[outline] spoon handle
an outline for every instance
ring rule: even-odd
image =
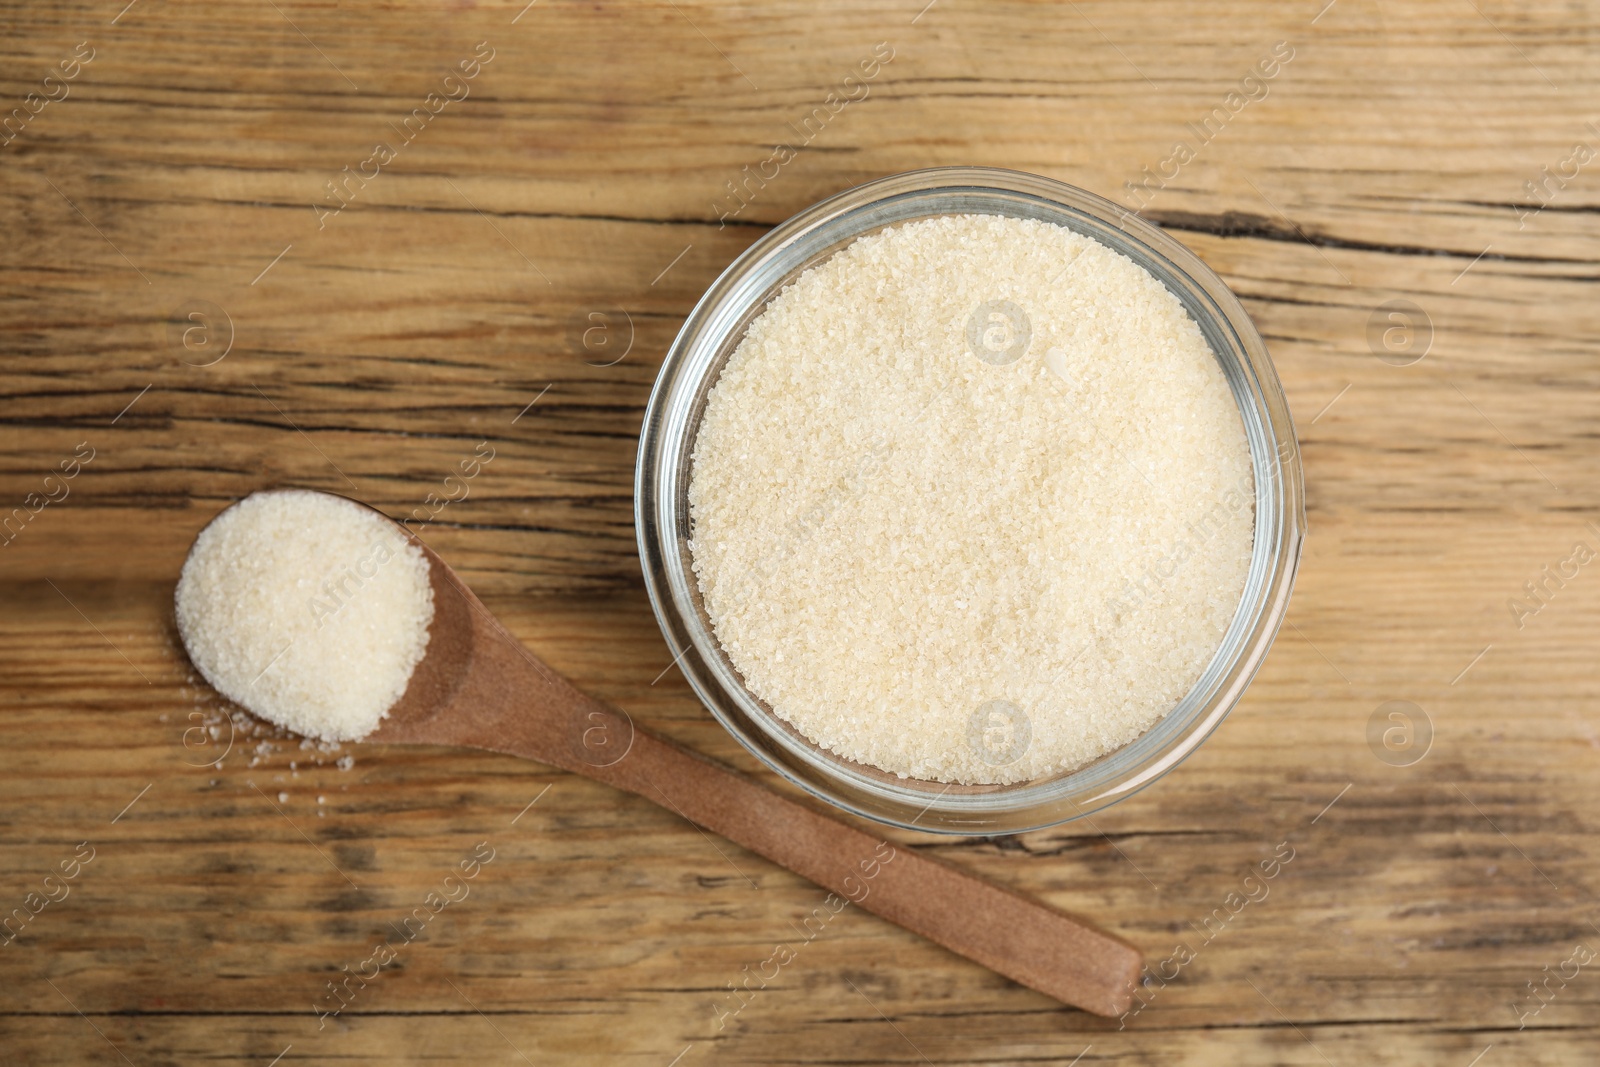
[[[1115,1016],[1127,1011],[1144,962],[1136,947],[1069,914],[826,815],[660,737],[635,728],[628,755],[609,767],[593,769],[596,777],[643,796],[831,891],[804,926],[813,937],[826,917],[852,903],[1005,976],[1063,1002],[1097,1014]]]
[[[522,675],[511,701],[502,701],[492,726],[470,737],[458,731],[464,716],[445,717],[458,724],[454,736],[436,740],[475,745],[552,764],[642,796],[823,887],[830,894],[803,923],[813,937],[826,917],[852,903],[1059,1001],[1102,1015],[1117,1016],[1128,1009],[1143,966],[1142,954],[1131,944],[1062,911],[814,810],[722,765],[634,725],[625,714],[577,689],[517,645],[521,664],[503,663],[491,676]],[[497,702],[486,693],[478,709]]]
[[[583,692],[528,651],[441,562],[435,574],[440,614],[423,668],[374,741],[470,745],[554,765],[638,794],[828,889],[821,910],[832,914],[852,903],[1064,1003],[1106,1016],[1127,1011],[1144,962],[1137,948],[1087,922],[820,812],[661,737],[635,727],[627,715]]]

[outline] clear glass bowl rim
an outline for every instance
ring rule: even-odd
[[[809,793],[858,815],[903,828],[958,835],[994,835],[1042,829],[1090,814],[1137,791],[1177,765],[1210,735],[1240,698],[1268,652],[1287,610],[1305,530],[1303,475],[1292,416],[1263,340],[1232,290],[1189,249],[1120,205],[1078,188],[1040,175],[988,167],[938,167],[893,175],[849,189],[804,209],[760,238],[717,277],[685,321],[658,372],[641,427],[635,481],[635,526],[647,594],[675,662],[705,706],[742,745],[772,770]],[[1256,534],[1250,570],[1235,618],[1202,677],[1173,710],[1130,744],[1070,773],[1009,786],[964,787],[891,776],[844,760],[801,737],[746,690],[712,633],[689,562],[687,490],[690,454],[706,394],[749,323],[785,283],[863,234],[909,219],[976,212],[1047,219],[1083,232],[1141,263],[1180,298],[1206,334],[1233,389],[1250,444],[1256,487]]]

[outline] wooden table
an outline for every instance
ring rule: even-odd
[[[808,1063],[1558,1064],[1595,1061],[1600,952],[1596,639],[1600,582],[1573,545],[1600,551],[1599,397],[1600,141],[1595,12],[1554,3],[1124,4],[580,4],[72,3],[5,12],[3,197],[0,516],[13,516],[0,557],[0,888],[17,936],[0,949],[0,1060],[25,1064]],[[172,585],[190,538],[224,504],[263,485],[292,484],[346,492],[406,517],[483,441],[496,457],[424,534],[533,650],[640,721],[756,775],[763,772],[705,713],[674,670],[643,593],[630,516],[635,433],[660,357],[698,295],[736,254],[798,208],[855,183],[900,170],[970,162],[1038,171],[1120,200],[1188,243],[1236,289],[1269,341],[1299,422],[1311,532],[1289,623],[1246,699],[1197,756],[1139,796],[1089,820],[1010,839],[899,839],[1101,921],[1147,948],[1154,973],[1138,1013],[1118,1023],[1066,1009],[851,908],[746,1003],[730,997],[820,901],[820,890],[642,800],[534,764],[451,750],[317,749],[234,720],[185,665],[169,620]],[[494,859],[334,1017],[327,994],[479,847]],[[1251,866],[1291,850],[1278,877],[1251,891]]]

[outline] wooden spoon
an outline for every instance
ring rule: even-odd
[[[417,541],[430,563],[435,609],[426,652],[400,699],[368,742],[474,747],[524,757],[592,778],[647,798],[870,911],[1024,985],[1090,1012],[1113,1017],[1127,1011],[1144,962],[1136,947],[1075,917],[820,813],[687,749],[635,726],[625,713],[582,692],[525,649],[431,549]]]

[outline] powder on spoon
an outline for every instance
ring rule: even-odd
[[[965,214],[904,223],[862,238],[787,285],[751,324],[709,394],[694,448],[690,491],[693,567],[715,635],[750,691],[807,738],[838,755],[904,776],[969,784],[1021,782],[1078,767],[1133,740],[1172,709],[1200,677],[1237,610],[1248,569],[1254,529],[1251,459],[1237,405],[1212,349],[1178,298],[1130,258],[1067,228],[1032,220]]]
[[[347,498],[314,491],[289,490],[254,493],[221,512],[198,536],[184,564],[175,597],[178,628],[192,662],[218,692],[260,716],[300,734],[328,741],[357,740],[371,732],[402,695],[427,646],[434,607],[428,559],[396,523]]]

